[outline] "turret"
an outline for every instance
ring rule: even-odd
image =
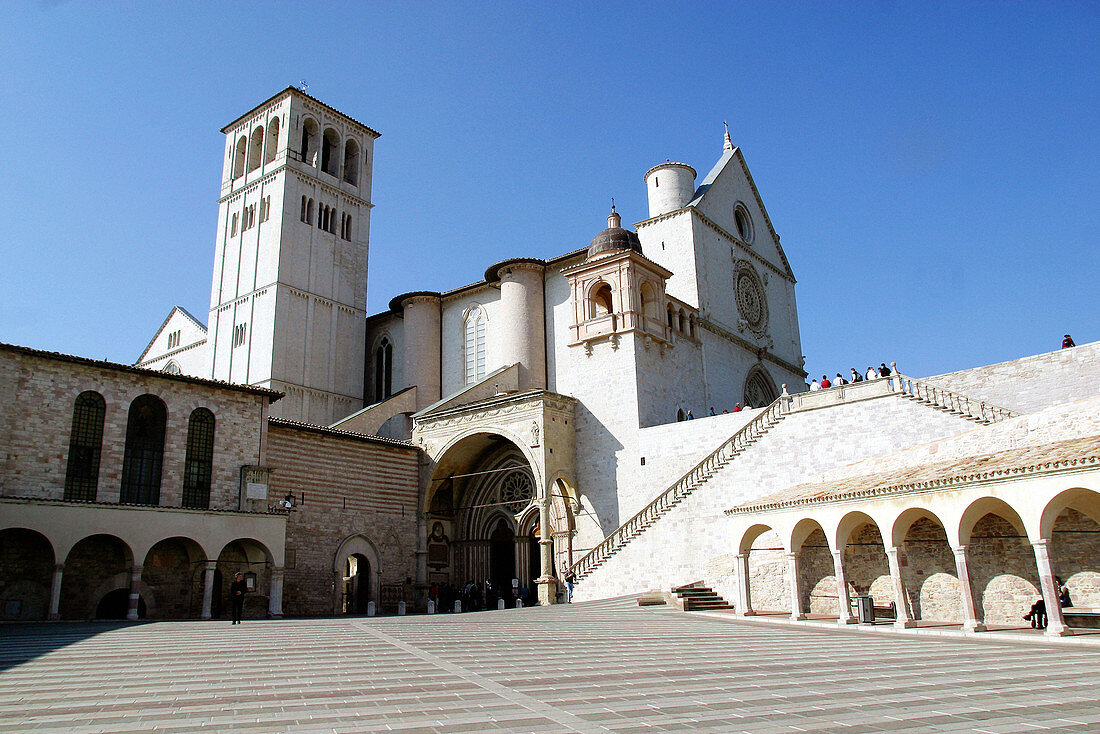
[[[651,168],[644,176],[647,186],[650,218],[682,208],[694,197],[696,170],[687,164],[669,161]]]

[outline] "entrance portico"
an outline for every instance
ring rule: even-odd
[[[493,583],[495,593],[512,602],[511,580],[517,580],[519,590],[537,584],[539,604],[555,604],[559,579],[555,569],[567,567],[575,513],[579,504],[574,481],[573,398],[540,390],[496,396],[467,405],[426,410],[414,416],[412,440],[422,448],[428,460],[422,468],[417,575],[417,586],[422,590],[433,584]]]

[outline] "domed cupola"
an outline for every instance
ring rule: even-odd
[[[622,228],[620,215],[616,213],[614,205],[608,218],[608,228],[602,231],[593,238],[587,252],[587,258],[592,258],[603,253],[614,252],[624,250],[632,250],[642,255],[642,250],[639,238],[636,232]]]

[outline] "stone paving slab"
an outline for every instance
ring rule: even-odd
[[[169,622],[138,624],[41,624],[0,626],[0,732],[188,732],[201,731],[450,734],[473,732],[699,732],[760,734],[802,732],[1100,732],[1100,705],[1095,694],[1100,650],[1074,647],[1044,648],[1021,644],[978,644],[962,639],[852,634],[713,618],[656,607],[639,608],[630,599],[555,607],[437,616],[250,621],[236,627],[224,622]]]

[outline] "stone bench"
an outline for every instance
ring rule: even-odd
[[[1094,608],[1064,607],[1061,610],[1065,624],[1070,627],[1085,628],[1100,628],[1100,609]]]

